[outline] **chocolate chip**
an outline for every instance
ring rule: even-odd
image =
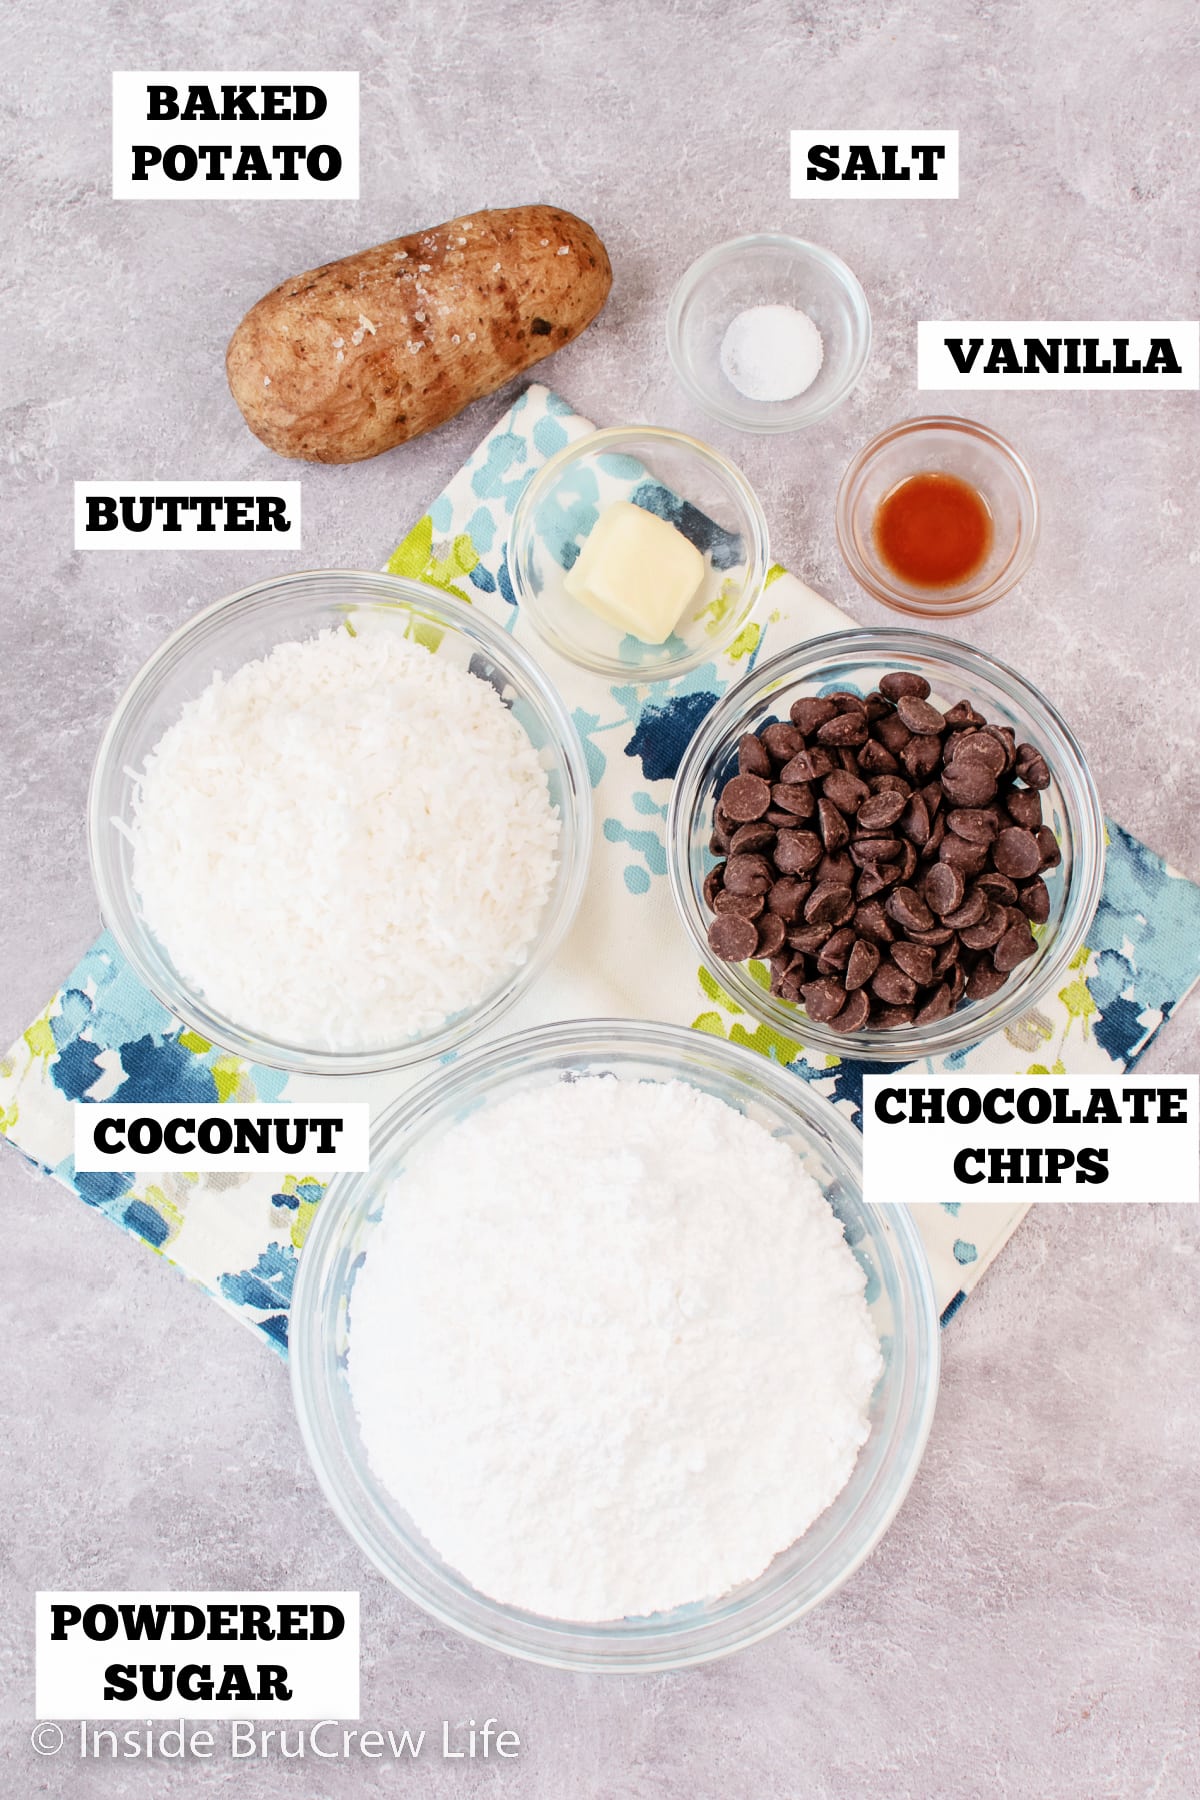
[[[786,941],[794,950],[803,955],[816,955],[833,934],[834,928],[832,924],[823,923],[790,927],[786,934]]]
[[[866,744],[870,728],[864,713],[847,712],[838,714],[819,727],[816,735],[819,743],[826,746],[853,747]]]
[[[926,1025],[937,1022],[948,1016],[956,1003],[951,989],[942,983],[916,1013],[915,1024]]]
[[[911,1005],[897,1007],[893,1006],[881,1006],[874,1010],[871,1023],[874,1028],[882,1030],[890,1030],[903,1028],[912,1024],[915,1017],[915,1008]]]
[[[807,737],[816,732],[820,727],[836,716],[837,708],[828,698],[804,696],[793,702],[790,708],[790,717],[794,725]]]
[[[946,729],[945,716],[925,698],[912,693],[904,693],[897,700],[897,714],[905,726],[915,735],[938,735]]]
[[[871,791],[866,784],[857,777],[843,770],[838,770],[831,773],[826,779],[823,786],[823,795],[845,814],[854,815],[869,798]]]
[[[985,718],[971,707],[969,702],[961,700],[945,712],[946,725],[952,730],[957,731],[969,726],[976,728],[983,726],[986,722]]]
[[[989,851],[989,846],[972,843],[947,831],[938,847],[938,859],[956,868],[964,875],[978,875],[986,868]]]
[[[708,873],[705,878],[702,891],[704,900],[710,910],[714,909],[715,897],[722,887],[725,863],[717,863]]]
[[[960,931],[960,940],[964,947],[973,951],[990,949],[999,941],[1007,928],[1007,917],[1005,909],[992,906],[979,923]]]
[[[1034,954],[1037,946],[1026,920],[1022,919],[1021,924],[1011,924],[998,941],[993,952],[993,961],[996,969],[1006,973],[1017,967],[1019,963]]]
[[[841,1033],[855,1033],[865,1028],[870,1018],[871,1008],[870,999],[864,991],[858,991],[849,995],[844,1006],[829,1022],[831,1030]]]
[[[824,974],[844,970],[856,940],[856,935],[851,925],[846,925],[837,929],[818,953],[818,970]]]
[[[876,864],[867,866],[859,873],[855,888],[856,896],[860,901],[864,901],[881,892],[898,880],[900,872],[898,865]]]
[[[889,945],[895,941],[896,934],[888,919],[882,902],[873,899],[857,906],[853,922],[858,933],[882,945]]]
[[[757,955],[760,959],[775,955],[785,943],[785,929],[783,920],[773,913],[768,913],[758,923]]]
[[[893,671],[885,674],[878,682],[879,690],[891,700],[896,701],[906,696],[926,699],[930,692],[930,686],[927,680],[914,672],[904,671]]]
[[[936,924],[928,929],[910,930],[906,934],[909,940],[919,944],[940,947],[955,941],[955,934],[950,928]]]
[[[888,836],[874,836],[856,839],[849,845],[849,853],[855,865],[860,868],[875,863],[896,861],[903,854],[903,846],[899,838]]]
[[[1049,826],[1042,825],[1035,834],[1041,857],[1041,868],[1051,869],[1060,865],[1062,859],[1060,847],[1054,833]]]
[[[928,842],[931,829],[930,817],[924,798],[918,793],[907,802],[899,822],[899,830],[906,838],[920,849]]]
[[[756,926],[752,921],[727,913],[714,918],[708,929],[708,942],[715,955],[726,961],[742,961],[754,955],[757,946],[758,934]]]
[[[875,734],[877,739],[890,752],[895,756],[901,752],[910,740],[912,734],[897,714],[891,712],[877,722]]]
[[[1015,823],[1035,832],[1042,823],[1042,809],[1040,796],[1036,791],[1026,788],[1014,788],[1005,797],[1005,807]]]
[[[962,903],[955,909],[943,915],[943,923],[955,931],[959,931],[977,924],[985,917],[989,907],[989,902],[984,891],[977,884],[965,897]]]
[[[1008,765],[1011,755],[1011,748],[988,727],[981,731],[955,734],[951,741],[949,761],[951,766],[956,767],[962,762],[978,762],[998,780]]]
[[[766,907],[764,894],[740,893],[723,888],[715,897],[712,910],[722,915],[729,914],[752,919],[757,919]]]
[[[841,984],[829,977],[821,977],[804,985],[801,991],[805,1008],[813,1022],[826,1023],[833,1019],[845,1004],[847,996]]]
[[[757,820],[738,827],[730,840],[729,849],[732,855],[761,852],[768,853],[775,843],[776,831],[766,820]]]
[[[815,800],[812,786],[808,783],[780,783],[775,784],[770,791],[770,802],[773,810],[787,813],[795,817],[805,818],[812,816],[815,809]]]
[[[887,1006],[900,1006],[914,1002],[918,991],[916,982],[900,968],[890,961],[881,963],[870,983],[871,989],[875,996]]]
[[[847,962],[844,984],[848,993],[862,988],[871,978],[879,967],[881,956],[879,946],[868,939],[860,937],[854,943]]]
[[[889,897],[886,906],[887,916],[904,930],[926,930],[934,926],[934,916],[925,901],[910,887],[903,886],[897,888]]]
[[[905,885],[909,885],[917,869],[920,860],[915,846],[910,842],[906,840],[902,843],[901,852],[901,861],[897,872],[898,880]]]
[[[1000,827],[996,812],[990,808],[953,808],[947,815],[947,825],[949,830],[970,842],[989,844],[994,840]]]
[[[930,909],[941,918],[954,911],[962,902],[965,892],[965,880],[961,871],[948,861],[943,860],[935,864],[926,875],[923,885],[923,895]]]
[[[1044,923],[1048,920],[1050,912],[1050,896],[1044,880],[1039,876],[1025,885],[1020,891],[1017,904],[1022,912],[1034,923]]]
[[[901,755],[901,761],[915,781],[924,781],[937,768],[942,754],[940,741],[935,736],[914,736],[905,747]]]
[[[804,918],[810,924],[830,924],[834,926],[842,925],[853,915],[855,904],[850,887],[839,885],[829,880],[817,884],[805,903]]]
[[[921,987],[928,986],[934,978],[935,951],[933,946],[901,941],[893,946],[890,954],[892,959],[900,969]]]
[[[850,829],[846,819],[830,799],[822,795],[817,804],[818,829],[827,851],[836,851],[849,843]]]
[[[782,764],[787,762],[803,748],[803,737],[794,725],[780,722],[775,722],[765,727],[760,735],[764,745],[775,762]]]
[[[1036,874],[1042,866],[1042,851],[1034,834],[1021,826],[1010,826],[998,834],[993,851],[993,859],[997,870],[1015,880],[1028,878]]]
[[[909,803],[905,795],[890,790],[870,795],[861,805],[856,816],[858,829],[869,834],[885,831],[899,820]]]
[[[958,970],[960,966],[961,945],[957,936],[952,936],[948,942],[936,950],[932,974],[935,978],[943,976],[950,970]],[[916,948],[927,948],[923,945]]]
[[[969,1001],[976,1001],[988,998],[1004,986],[1007,978],[1005,973],[996,969],[993,963],[984,959],[977,963],[966,979],[965,992]]]
[[[841,713],[849,712],[858,713],[866,717],[868,713],[866,701],[860,694],[847,690],[838,690],[823,696]]]
[[[1021,780],[1031,789],[1044,790],[1050,786],[1050,776],[1048,767],[1042,755],[1030,744],[1020,744],[1016,751],[1016,771]]]
[[[883,774],[898,774],[901,765],[895,756],[877,740],[872,739],[862,747],[859,754],[858,765],[860,769],[872,775]]]
[[[814,869],[822,858],[823,846],[816,832],[781,829],[777,837],[774,854],[775,866],[781,874],[795,874],[806,873]]]
[[[727,891],[744,894],[765,894],[773,882],[773,871],[764,857],[756,854],[731,857],[725,865],[724,886]]]
[[[944,793],[954,809],[984,807],[994,798],[997,790],[997,779],[990,767],[976,757],[959,757],[943,771],[941,782]]]
[[[821,780],[833,770],[834,764],[828,752],[816,746],[799,751],[779,772],[779,781],[787,783]]]
[[[785,876],[773,884],[768,893],[766,903],[769,911],[780,916],[786,922],[790,922],[799,916],[804,901],[811,890],[812,883]]]
[[[769,755],[759,738],[754,733],[747,733],[739,740],[738,751],[738,770],[740,775],[751,775],[770,780],[772,767]]]
[[[772,803],[772,790],[768,782],[756,775],[744,774],[733,777],[721,791],[720,803],[724,813],[733,821],[741,823],[760,819]]]
[[[976,886],[988,896],[991,903],[1010,904],[1017,900],[1017,889],[1015,883],[1005,876],[993,871],[988,871],[978,878]]]

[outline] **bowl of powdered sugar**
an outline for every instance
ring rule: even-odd
[[[622,1671],[682,1667],[733,1651],[787,1624],[836,1589],[880,1540],[914,1477],[931,1423],[938,1373],[937,1321],[927,1263],[907,1209],[863,1202],[858,1133],[843,1115],[785,1069],[723,1040],[671,1026],[614,1020],[543,1027],[470,1052],[405,1097],[376,1124],[371,1173],[340,1178],[322,1201],[306,1246],[291,1316],[293,1391],[308,1453],[340,1521],[394,1584],[445,1623],[496,1648],[548,1664]]]
[[[590,786],[579,736],[551,684],[513,639],[471,608],[420,584],[372,573],[327,570],[269,581],[210,607],[180,628],[143,667],[118,707],[97,755],[88,808],[93,874],[105,922],[146,987],[196,1033],[252,1061],[290,1070],[346,1073],[400,1066],[448,1049],[493,1020],[538,974],[568,928],[583,892],[590,842]]]

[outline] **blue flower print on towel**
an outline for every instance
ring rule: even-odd
[[[627,865],[624,871],[624,879],[627,890],[637,897],[650,891],[652,878],[664,876],[668,870],[664,831],[658,824],[653,828],[630,827],[614,817],[605,818],[603,826],[604,837],[611,843],[624,843],[643,859],[644,864],[638,863]],[[644,818],[665,822],[667,807],[656,802],[646,793],[637,790],[632,797],[633,809]]]

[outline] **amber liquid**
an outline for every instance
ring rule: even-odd
[[[907,476],[886,494],[876,510],[873,529],[876,548],[882,560],[897,577],[914,586],[935,589],[960,585],[978,571],[987,558],[993,538],[993,519],[986,501],[974,486],[954,475],[930,471]]]

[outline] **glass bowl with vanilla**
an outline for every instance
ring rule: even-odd
[[[508,552],[509,574],[522,615],[549,648],[570,661],[611,678],[644,682],[681,674],[730,646],[745,629],[765,586],[769,557],[765,514],[752,488],[740,471],[716,450],[684,434],[660,427],[636,426],[598,430],[560,449],[529,481],[514,512]]]

